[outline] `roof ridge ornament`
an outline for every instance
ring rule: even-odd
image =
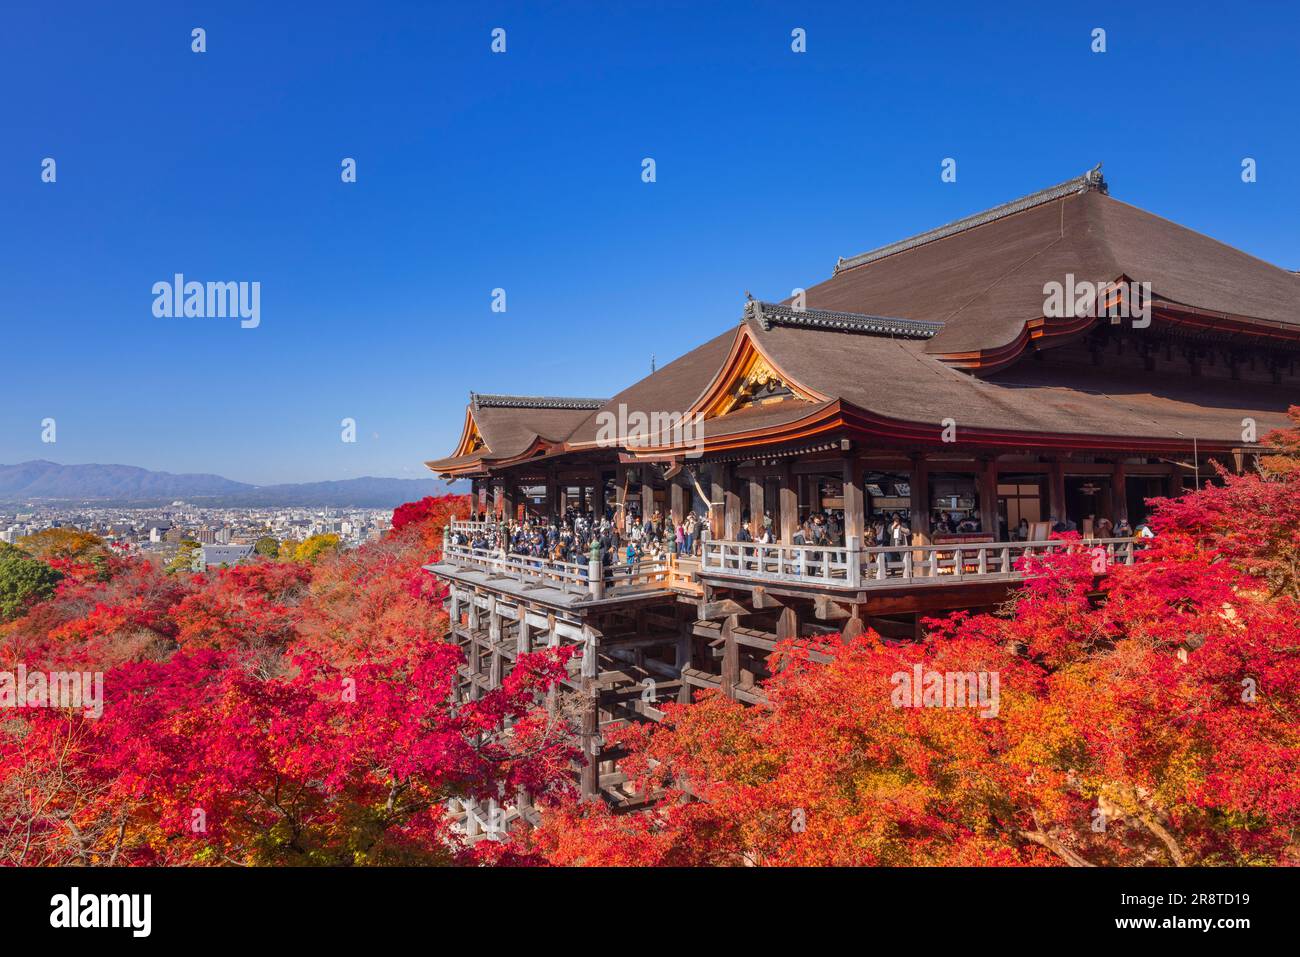
[[[1095,190],[1108,195],[1108,187],[1101,172],[1102,164],[1098,163],[1095,167],[1072,179],[1040,191],[913,236],[848,258],[840,257],[836,262],[834,274],[930,243],[1073,194],[1079,194]]]
[[[470,392],[471,407],[475,410],[482,408],[560,409],[597,410],[607,403],[609,399],[547,396],[528,396],[478,393]]]
[[[913,339],[929,339],[942,330],[944,323],[935,321],[906,319],[811,308],[796,309],[788,305],[749,300],[745,306],[745,317],[755,319],[765,332],[777,325],[820,329]]]

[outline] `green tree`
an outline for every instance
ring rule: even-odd
[[[19,550],[6,545],[0,552],[0,622],[5,622],[21,616],[29,606],[51,596],[63,575],[42,562],[26,556]]]
[[[254,546],[254,553],[260,555],[273,559],[277,558],[280,553],[280,544],[277,539],[271,536],[263,536],[257,540]]]
[[[195,553],[202,547],[199,542],[192,540],[183,540],[179,545],[176,555],[166,566],[164,570],[169,574],[191,570]]]

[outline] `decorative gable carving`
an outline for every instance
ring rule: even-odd
[[[709,391],[702,404],[702,409],[705,419],[724,416],[747,407],[794,399],[813,402],[813,397],[804,389],[790,380],[754,345],[747,332],[742,332],[738,348],[724,367],[724,373]]]

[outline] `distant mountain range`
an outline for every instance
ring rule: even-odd
[[[61,465],[44,459],[11,465],[0,465],[0,503],[19,504],[35,501],[151,505],[183,500],[191,504],[218,507],[312,506],[389,508],[429,495],[468,492],[468,482],[448,483],[438,479],[402,479],[366,477],[345,480],[257,486],[210,474],[175,474],[122,465]]]

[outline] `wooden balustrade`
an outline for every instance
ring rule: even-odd
[[[1091,555],[1099,572],[1116,563],[1131,564],[1141,544],[1130,538],[1071,541],[1062,540],[870,547],[764,544],[719,540],[703,542],[699,573],[812,584],[822,583],[842,587],[867,587],[948,577],[959,580],[1025,577],[1018,565],[1024,558],[1083,552]]]
[[[459,520],[453,518],[449,524],[450,531],[471,535],[487,531],[495,527],[495,523],[485,521]]]
[[[588,563],[562,562],[528,555],[473,548],[461,545],[448,545],[443,554],[443,561],[462,567],[482,569],[492,574],[531,584],[552,586],[567,594],[590,590],[591,578]],[[655,586],[667,588],[672,572],[667,561],[643,561],[630,565],[623,564],[603,566],[601,579],[605,587]]]

